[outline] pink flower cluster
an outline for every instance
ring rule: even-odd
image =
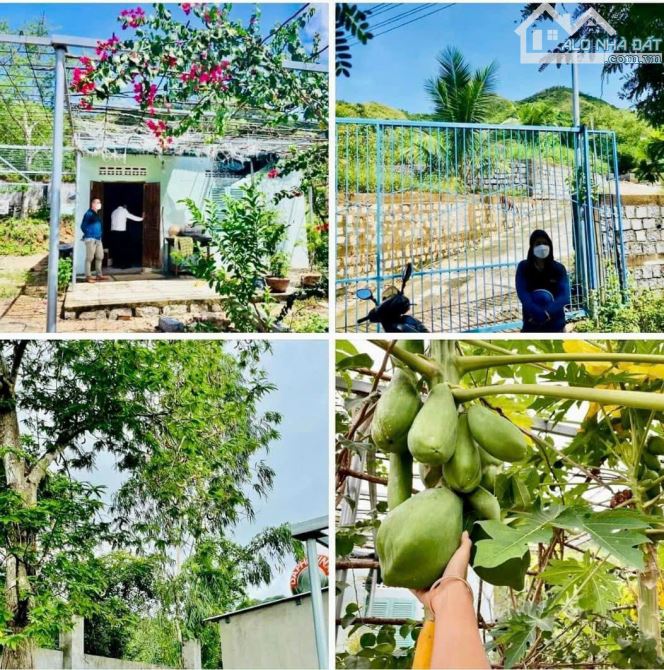
[[[108,59],[117,49],[119,44],[119,38],[113,33],[112,37],[108,40],[104,41],[98,41],[96,49],[96,53],[99,57],[100,61],[104,61]]]
[[[222,90],[227,90],[227,83],[231,78],[228,69],[230,65],[229,61],[224,60],[208,69],[199,64],[192,65],[189,71],[180,75],[180,79],[185,83],[193,83],[196,90],[201,86],[212,84],[221,86]]]
[[[151,116],[155,114],[154,103],[157,93],[157,84],[152,84],[146,86],[147,82],[136,82],[133,87],[134,91],[134,98],[138,103],[146,105]]]
[[[182,2],[181,7],[183,11],[186,15],[189,15],[192,9],[192,4],[190,3],[183,3]]]
[[[72,78],[72,82],[71,86],[72,90],[85,96],[89,95],[95,92],[96,88],[94,81],[91,80],[95,70],[95,66],[92,60],[88,56],[83,56],[78,60],[83,67],[74,68]],[[83,109],[92,109],[92,104],[83,97],[78,105]]]
[[[165,121],[149,119],[146,123],[147,128],[153,133],[158,140],[161,147],[163,149],[173,142],[173,138],[167,134],[168,129],[168,125]]]
[[[128,9],[120,11],[120,19],[123,25],[122,26],[123,30],[128,27],[137,28],[145,23],[145,11],[140,7],[132,9]]]
[[[279,170],[276,168],[271,168],[267,173],[267,177],[271,179],[277,178],[279,175]]]

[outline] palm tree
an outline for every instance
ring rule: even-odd
[[[461,52],[455,47],[450,46],[440,53],[437,60],[440,67],[438,75],[428,80],[425,85],[435,107],[434,115],[436,120],[441,121],[465,123],[480,123],[488,117],[496,87],[498,64],[493,60],[488,66],[472,71]]]

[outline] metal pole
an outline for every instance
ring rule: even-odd
[[[583,161],[584,175],[586,234],[587,238],[587,248],[589,279],[589,287],[591,291],[597,288],[597,272],[596,245],[594,223],[593,202],[590,152],[587,127],[583,125],[581,130],[581,134],[583,143]]]
[[[573,126],[578,127],[580,124],[580,109],[579,86],[579,78],[578,63],[574,60],[571,65],[572,71],[572,106]]]
[[[616,253],[620,258],[620,276],[621,288],[625,296],[627,296],[627,286],[628,280],[624,244],[623,226],[621,208],[620,180],[619,175],[617,148],[617,140],[614,131],[612,137],[613,168],[614,172],[615,188],[615,203],[617,214],[618,228],[620,240],[620,246]]]
[[[306,540],[306,545],[310,586],[316,647],[318,660],[318,668],[325,670],[328,666],[327,639],[327,628],[325,620],[321,587],[320,573],[318,567],[317,547],[315,538],[310,538]]]
[[[50,207],[49,251],[48,268],[47,297],[47,332],[52,333],[57,331],[58,281],[58,253],[60,228],[61,190],[63,166],[65,73],[65,62],[66,46],[58,44],[55,48],[55,84],[53,134],[53,146]]]

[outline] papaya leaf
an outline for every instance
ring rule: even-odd
[[[553,506],[545,510],[538,510],[532,513],[519,515],[519,520],[517,524],[511,526],[499,521],[491,520],[479,522],[483,529],[490,535],[491,539],[480,540],[477,544],[477,552],[475,558],[475,564],[479,567],[493,568],[513,558],[520,558],[529,545],[550,541],[552,534],[552,529],[563,508],[559,506]]]
[[[559,601],[566,601],[574,598],[580,609],[594,612],[598,614],[605,614],[620,599],[620,583],[614,573],[612,565],[595,560],[588,554],[584,554],[583,559],[579,561],[574,559],[552,559],[541,574],[541,579],[547,584],[558,587],[557,592],[553,600],[553,604],[557,605]]]
[[[543,615],[543,605],[534,605],[530,603],[526,603],[519,612],[515,612],[507,619],[501,621],[492,633],[494,642],[504,646],[504,668],[512,668],[522,660],[529,647],[535,639],[538,630],[549,631],[553,630],[553,618]]]
[[[564,510],[555,520],[554,525],[569,531],[589,534],[593,542],[603,549],[625,566],[641,570],[644,565],[642,552],[639,545],[649,542],[648,538],[642,531],[649,528],[650,524],[644,517],[633,511],[620,509],[595,512],[585,508],[573,507]]]

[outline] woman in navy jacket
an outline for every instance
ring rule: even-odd
[[[564,332],[565,322],[564,307],[571,302],[569,279],[564,265],[554,260],[552,240],[544,230],[536,230],[530,236],[529,249],[527,259],[519,263],[516,275],[516,291],[522,304],[523,320],[522,332]]]

